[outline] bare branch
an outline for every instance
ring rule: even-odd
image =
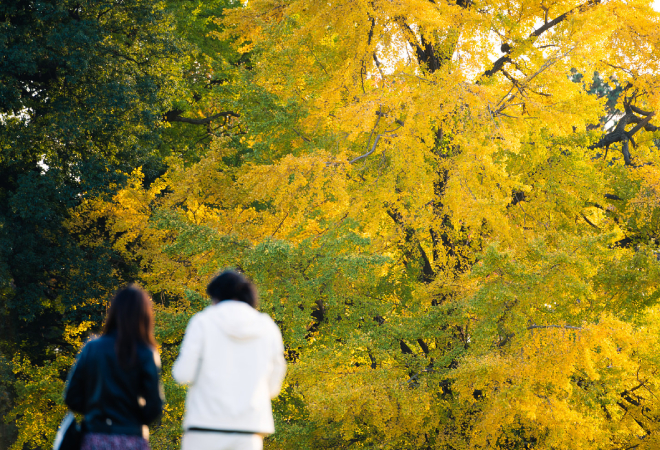
[[[393,133],[404,125],[402,121],[397,119],[395,122],[399,125],[395,129],[389,130],[377,135],[373,144],[370,150],[363,154],[355,158],[348,163],[351,164],[356,162],[373,154],[376,149],[379,140],[381,136]],[[370,134],[367,144],[367,149],[369,149],[369,145],[374,134],[378,126],[381,117],[385,117],[388,115],[382,111],[382,107],[379,107],[379,111],[376,111],[377,119],[375,124]]]
[[[305,136],[295,128],[292,128],[293,131],[305,142],[311,142],[311,140]]]
[[[557,54],[560,52],[557,52],[551,57],[533,74],[527,77],[522,81],[512,80],[514,86],[524,98],[524,90],[527,89],[532,90],[527,87],[530,82],[539,75],[557,62],[565,57],[573,51],[574,47],[561,54]],[[493,113],[502,115],[502,111],[516,98],[517,94],[512,92],[514,88],[511,88],[507,94],[500,99],[496,106],[500,106]],[[531,91],[538,95],[549,96],[549,94]]]
[[[385,79],[385,75],[382,69],[381,70],[381,65],[377,57],[376,52],[375,50],[372,55],[377,68],[383,80]]]
[[[329,74],[326,69],[325,67],[316,56],[311,46],[309,46],[310,53],[311,53],[315,60],[320,66],[325,73],[325,74],[329,76]]]
[[[633,136],[643,128],[647,131],[656,131],[660,128],[649,123],[651,119],[655,116],[655,112],[647,112],[629,103],[631,99],[624,100],[624,106],[627,112],[624,116],[620,118],[614,130],[606,134],[596,143],[589,147],[592,149],[601,148],[607,148],[611,145],[617,142],[622,142],[621,150],[624,158],[625,164],[630,166],[632,163],[629,147],[631,141],[634,147],[636,146]],[[625,132],[625,127],[632,123],[637,124],[629,131]],[[644,118],[636,117],[635,113],[642,115]]]
[[[206,125],[216,119],[220,117],[240,117],[240,114],[232,111],[227,111],[218,113],[208,117],[201,119],[193,119],[180,116],[183,112],[183,111],[177,109],[169,111],[163,115],[163,120],[169,122],[179,122],[192,124],[197,125]]]
[[[563,21],[571,15],[582,12],[590,7],[594,6],[600,3],[600,0],[590,0],[585,3],[559,16],[553,20],[549,22],[547,22],[542,26],[530,34],[529,38],[538,37],[546,31],[551,28]]]
[[[647,131],[654,132],[660,130],[660,127],[653,125],[649,123],[644,123],[643,128]],[[632,123],[639,124],[643,119],[638,118],[634,116],[630,119],[630,123]]]
[[[601,231],[599,227],[589,220],[583,212],[581,215],[582,217],[585,221],[588,224],[592,227],[599,231]]]
[[[629,138],[624,134],[623,138],[622,151],[624,158],[625,165],[629,166],[632,165],[630,152],[629,151]]]
[[[590,0],[585,3],[561,15],[549,22],[547,22],[542,26],[532,32],[526,40],[535,40],[545,32],[565,20],[570,16],[584,11],[587,9],[600,3],[600,0]],[[507,62],[512,62],[508,54],[514,51],[514,49],[509,47],[507,54],[501,57],[493,63],[493,67],[482,74],[479,78],[479,80],[489,77],[502,70],[504,66]]]
[[[639,108],[634,105],[629,105],[630,109],[634,112],[641,115],[646,116],[653,115],[656,113],[652,112],[648,112],[643,110]]]
[[[376,149],[380,137],[394,132],[403,126],[404,125],[399,125],[398,127],[391,130],[389,130],[376,136],[376,138],[372,147],[371,150],[364,154],[357,157],[350,161],[348,162],[351,164],[355,163],[361,159],[365,158],[372,154],[373,154]]]
[[[578,330],[582,330],[582,328],[581,327],[566,325],[531,325],[527,327],[527,330],[538,329],[545,329],[552,328],[563,329]]]
[[[641,129],[641,128],[646,127],[649,122],[653,117],[656,114],[653,112],[651,112],[632,129],[629,131],[627,133],[630,138]],[[632,109],[632,104],[631,107]]]

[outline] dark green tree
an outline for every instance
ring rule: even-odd
[[[0,4],[0,301],[3,326],[0,335],[0,350],[9,360],[17,352],[28,354],[36,364],[50,356],[62,343],[61,336],[64,324],[90,320],[100,324],[105,308],[103,301],[122,281],[131,278],[131,271],[101,239],[87,246],[88,236],[69,232],[66,225],[69,209],[86,197],[110,195],[122,184],[125,173],[140,165],[151,180],[162,172],[164,151],[160,139],[162,118],[181,82],[181,68],[177,62],[182,52],[182,44],[176,34],[172,18],[162,3],[152,0],[128,0],[117,2],[98,0],[17,0]]]
[[[136,262],[123,259],[113,248],[103,219],[92,221],[87,229],[70,227],[71,210],[86,199],[110,199],[125,183],[127,175],[140,166],[146,186],[166,170],[166,156],[177,155],[189,162],[196,161],[209,144],[210,138],[231,131],[239,114],[221,110],[234,69],[248,60],[230,48],[228,43],[211,36],[221,28],[212,20],[240,3],[229,0],[197,1],[167,0],[19,0],[0,3],[0,363],[0,404],[0,417],[10,412],[18,391],[25,388],[29,375],[12,376],[10,368],[28,359],[35,369],[48,371],[57,355],[76,353],[66,335],[67,326],[74,327],[86,321],[93,323],[92,330],[99,330],[110,294],[121,284],[138,279]],[[32,446],[45,442],[43,437],[22,429],[18,440]],[[0,448],[5,449],[12,431],[3,428]],[[58,370],[60,380],[67,374],[61,363]]]

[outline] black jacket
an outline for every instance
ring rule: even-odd
[[[82,350],[70,375],[65,395],[65,402],[71,410],[84,414],[84,425],[86,432],[95,433],[134,435],[141,436],[143,425],[153,422],[161,413],[164,400],[160,380],[160,365],[157,354],[145,345],[138,345],[136,363],[129,369],[124,369],[120,366],[115,350],[116,335],[112,334],[102,336],[87,343]]]

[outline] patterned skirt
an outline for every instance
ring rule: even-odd
[[[147,440],[140,436],[119,435],[90,433],[84,434],[82,439],[81,450],[150,450],[150,448]]]

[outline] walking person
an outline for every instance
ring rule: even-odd
[[[154,324],[151,300],[145,291],[133,284],[117,292],[111,301],[102,335],[84,346],[70,375],[65,395],[65,402],[71,410],[84,415],[81,450],[148,450],[148,425],[160,416],[164,401],[160,379],[160,361],[153,332]]]
[[[213,304],[190,319],[178,356],[171,373],[177,382],[189,385],[183,424],[182,450],[259,450],[263,448],[263,436],[275,432],[270,400],[278,395],[286,370],[283,342],[279,328],[268,315],[257,311],[257,295],[255,287],[242,275],[233,271],[225,271],[211,280],[206,290]]]

